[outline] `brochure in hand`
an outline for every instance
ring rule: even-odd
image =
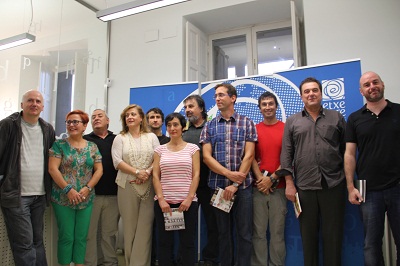
[[[299,217],[302,211],[302,210],[298,194],[297,192],[295,195],[295,201],[293,203],[295,214],[297,219]]]
[[[210,205],[211,205],[228,213],[229,213],[233,205],[235,197],[235,194],[230,201],[226,200],[223,198],[223,194],[225,190],[220,188],[217,188],[214,193],[210,201]]]
[[[180,230],[185,229],[184,213],[183,212],[179,212],[178,208],[172,208],[172,215],[169,213],[162,213],[164,214],[165,230],[167,231]]]

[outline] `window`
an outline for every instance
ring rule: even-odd
[[[212,51],[210,54],[210,68],[211,79],[217,80],[220,79],[228,79],[252,75],[268,74],[279,71],[291,69],[294,66],[292,31],[290,20],[286,22],[281,22],[265,25],[256,26],[249,28],[210,35],[209,40]]]

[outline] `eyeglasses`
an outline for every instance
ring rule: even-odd
[[[215,94],[213,97],[214,99],[218,98],[222,98],[226,96],[229,96],[229,94],[221,93],[217,93],[219,94]]]
[[[65,122],[67,126],[71,125],[72,123],[75,127],[76,126],[80,123],[83,123],[83,121],[77,120],[66,120]]]

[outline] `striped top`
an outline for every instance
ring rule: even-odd
[[[182,150],[175,152],[168,150],[167,144],[159,146],[154,150],[160,157],[160,165],[161,179],[160,181],[164,198],[168,204],[177,204],[183,202],[187,198],[192,180],[192,168],[193,156],[199,149],[197,145],[189,143],[188,142]],[[192,201],[197,201],[196,195]],[[157,199],[156,195],[155,199]]]

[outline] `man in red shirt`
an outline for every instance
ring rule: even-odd
[[[256,144],[256,153],[252,165],[252,170],[256,180],[254,184],[256,188],[253,192],[253,250],[251,260],[251,265],[285,265],[285,259],[286,253],[284,237],[285,221],[287,210],[287,203],[285,193],[285,181],[277,171],[280,167],[280,156],[282,144],[282,138],[284,130],[284,123],[276,119],[276,113],[278,105],[276,96],[270,92],[265,92],[258,98],[258,106],[263,117],[263,121],[256,125],[258,140]],[[270,237],[269,250],[266,233],[269,224],[270,231]]]

